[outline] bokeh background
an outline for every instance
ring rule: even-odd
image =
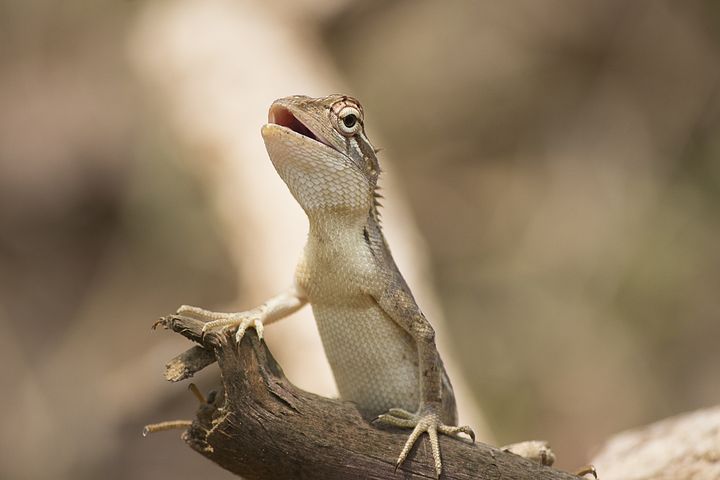
[[[172,432],[142,439],[142,424],[170,418],[190,418],[196,405],[183,386],[162,381],[162,364],[189,345],[181,339],[148,330],[154,320],[183,304],[252,306],[254,279],[264,275],[280,289],[290,280],[258,260],[252,247],[266,218],[302,226],[303,219],[278,180],[241,182],[268,167],[258,131],[272,99],[290,94],[348,92],[364,102],[370,137],[377,143],[392,186],[388,201],[406,202],[409,209],[385,222],[411,221],[419,233],[413,241],[430,262],[419,275],[432,286],[443,315],[443,348],[451,349],[487,422],[487,437],[500,444],[531,438],[550,439],[563,468],[584,464],[610,434],[681,412],[720,403],[720,91],[720,4],[712,0],[664,1],[343,1],[119,0],[102,2],[1,0],[0,19],[0,479],[233,478],[188,449]],[[267,242],[269,250],[294,258],[302,241],[275,235]],[[210,389],[216,380],[210,371],[197,381]],[[282,339],[280,324],[266,333]],[[307,351],[291,344],[300,361]]]

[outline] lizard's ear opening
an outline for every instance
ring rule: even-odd
[[[273,105],[268,114],[268,123],[283,126],[299,134],[318,141],[318,137],[300,121],[286,108],[280,105]]]

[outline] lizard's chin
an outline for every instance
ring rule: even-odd
[[[372,190],[365,175],[354,165],[350,159],[324,144],[311,139],[281,125],[270,123],[262,126],[262,134],[271,162],[297,201],[309,216],[314,212],[323,210],[330,211],[357,211],[366,213],[372,204]]]
[[[307,148],[311,148],[315,150],[326,152],[336,156],[339,154],[346,158],[346,155],[338,151],[333,147],[325,143],[313,136],[312,137],[296,131],[286,126],[275,123],[267,123],[261,127],[261,134],[266,144],[271,143],[284,143],[288,149],[302,149],[303,145]]]

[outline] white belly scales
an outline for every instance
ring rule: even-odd
[[[352,305],[338,304],[312,304],[313,311],[328,360],[330,364],[342,399],[354,402],[365,417],[374,417],[392,408],[401,408],[413,412],[417,410],[419,403],[419,387],[418,354],[414,343],[409,335],[386,316],[370,296],[354,301]]]
[[[386,412],[391,408],[400,408],[413,412],[418,410],[420,393],[417,347],[411,336],[385,314],[369,292],[378,292],[387,287],[382,284],[382,275],[378,270],[372,253],[367,244],[362,224],[353,226],[335,223],[334,217],[330,216],[310,224],[311,233],[296,272],[296,281],[311,305],[328,361],[332,369],[341,398],[353,402],[365,417],[373,417]]]

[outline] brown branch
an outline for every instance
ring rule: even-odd
[[[322,397],[300,390],[289,382],[265,345],[250,329],[238,347],[232,335],[214,334],[202,335],[203,322],[187,317],[169,316],[158,323],[202,345],[202,349],[192,349],[174,359],[176,369],[195,373],[200,365],[209,361],[204,352],[212,351],[222,372],[223,394],[211,396],[198,410],[197,418],[182,437],[195,450],[224,468],[247,479],[338,479],[435,478],[432,457],[427,439],[423,438],[410,454],[408,461],[395,472],[394,463],[409,433],[405,430],[375,426],[363,419],[351,403]],[[442,479],[462,479],[563,480],[577,477],[480,443],[474,444],[442,435],[441,442],[444,469]]]
[[[190,378],[196,373],[215,362],[216,358],[214,352],[198,345],[193,347],[172,359],[166,364],[164,376],[168,381],[175,382]]]

